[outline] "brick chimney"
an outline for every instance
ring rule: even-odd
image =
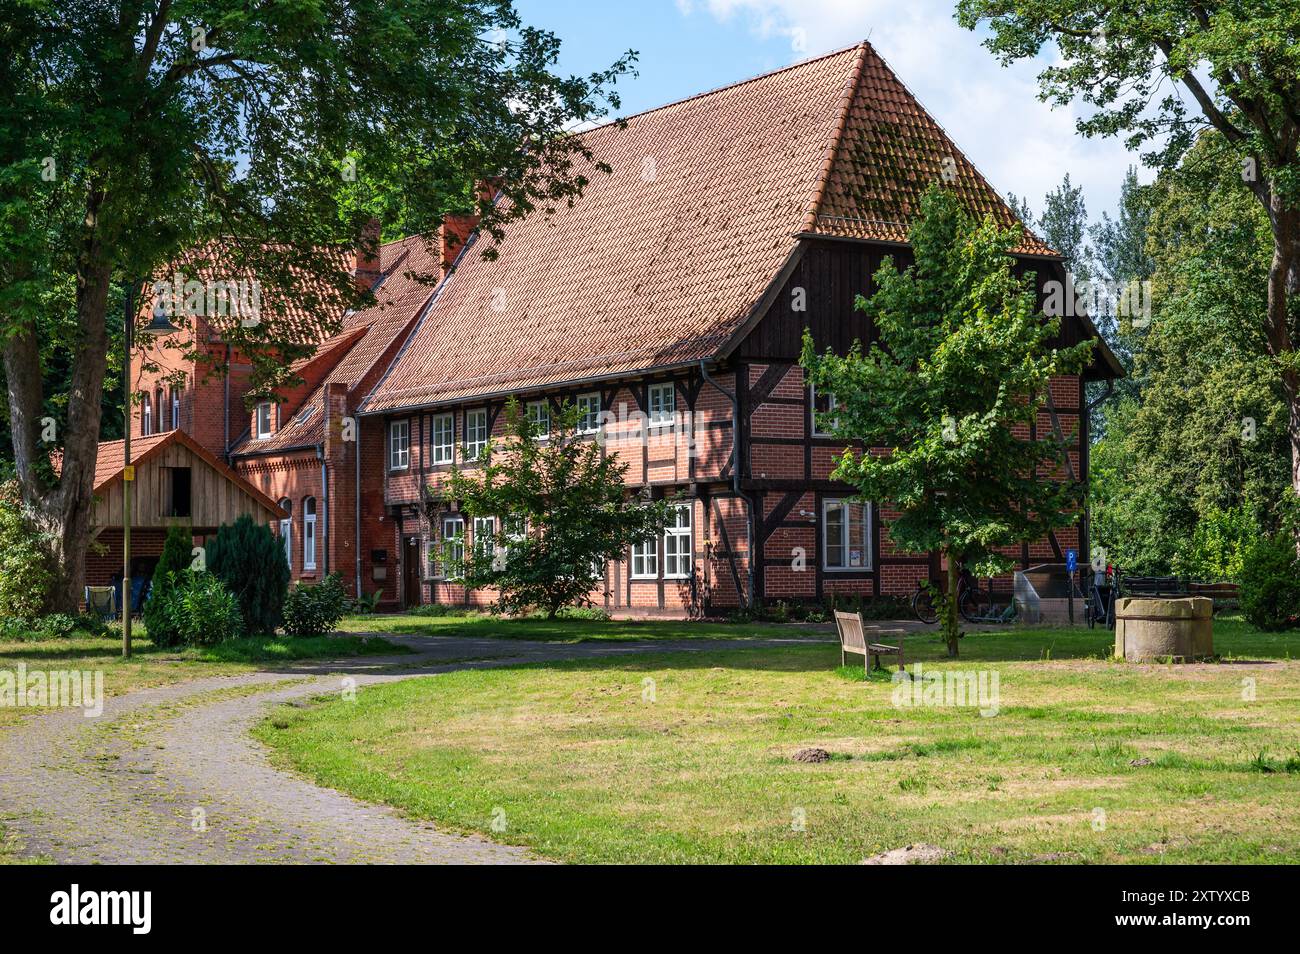
[[[371,217],[363,229],[353,254],[353,265],[351,273],[359,288],[369,290],[379,278],[381,273],[379,248],[381,227],[378,218]]]
[[[476,212],[469,214],[452,214],[445,217],[439,231],[439,238],[441,257],[441,278],[446,277],[459,252],[478,225],[480,217]],[[479,202],[491,202],[499,190],[499,182],[495,180],[484,180],[478,184],[477,195]]]
[[[447,215],[439,229],[439,237],[441,256],[441,277],[445,279],[458,254],[477,225],[480,217],[476,214],[469,215]]]

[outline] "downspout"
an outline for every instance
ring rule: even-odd
[[[231,348],[227,342],[224,362],[225,370],[223,389],[223,453],[226,463],[230,463],[230,382],[229,377],[231,370],[230,364]]]
[[[699,364],[701,374],[704,380],[730,401],[732,409],[732,441],[731,458],[733,492],[744,502],[747,510],[746,531],[747,555],[747,587],[746,602],[747,608],[752,608],[755,602],[754,585],[754,565],[755,557],[752,531],[754,511],[753,503],[741,488],[741,479],[738,449],[739,427],[739,405],[736,395],[723,389],[710,375],[706,366],[706,362],[702,359]]]
[[[355,511],[354,520],[355,542],[355,578],[356,596],[359,600],[363,596],[362,585],[361,532],[361,482],[360,451],[361,437],[360,430],[361,422],[360,417],[354,418],[357,430],[354,450],[355,464],[354,493]]]
[[[327,467],[323,442],[316,445],[317,456],[320,461],[322,490],[321,497],[321,531],[319,535],[323,549],[323,569],[322,578],[330,573],[329,523],[329,500]]]

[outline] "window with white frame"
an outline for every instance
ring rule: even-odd
[[[490,560],[495,550],[496,522],[495,517],[474,517],[472,521],[472,544],[475,558],[479,560]]]
[[[278,503],[285,512],[286,516],[279,521],[279,531],[287,563],[291,570],[293,565],[292,554],[292,521],[291,517],[292,505],[290,499],[283,499]]]
[[[631,579],[655,579],[658,575],[658,542],[657,537],[650,537],[645,540],[634,544],[631,549]]]
[[[813,437],[830,437],[835,423],[833,415],[838,406],[837,400],[834,394],[827,392],[818,393],[815,387],[810,385],[811,429]]]
[[[464,429],[464,456],[467,461],[476,460],[485,449],[488,441],[488,417],[487,410],[483,408],[466,410]]]
[[[180,421],[180,395],[174,387],[171,390],[171,429],[178,429]]]
[[[830,571],[868,570],[871,566],[870,540],[871,536],[871,504],[863,502],[839,499],[828,499],[823,501],[823,569]]]
[[[303,570],[316,570],[316,525],[317,519],[316,508],[316,500],[313,496],[304,499],[303,512]]]
[[[451,464],[454,459],[454,415],[449,413],[434,416],[431,421],[430,452],[430,459],[433,464]]]
[[[670,513],[670,521],[664,531],[664,577],[677,579],[689,577],[692,567],[692,535],[691,504],[684,504],[673,507]]]
[[[648,391],[648,426],[653,427],[663,427],[670,426],[674,423],[675,413],[675,385],[671,383],[649,385]]]
[[[152,405],[150,399],[145,395],[142,407],[141,430],[142,435],[149,435],[152,431]]]
[[[270,437],[272,432],[271,409],[271,402],[261,402],[257,404],[255,411],[255,419],[256,437],[261,439]]]
[[[526,418],[532,429],[535,437],[539,439],[547,439],[550,434],[550,413],[548,401],[541,401],[529,402],[526,406]]]
[[[594,434],[600,431],[601,397],[599,393],[589,393],[578,396],[576,403],[578,415],[578,431],[583,434]]]
[[[463,517],[459,515],[447,515],[442,518],[441,535],[442,548],[440,556],[442,561],[440,573],[435,571],[435,575],[451,579],[459,577],[462,571],[464,559],[464,547],[465,525]]]
[[[410,468],[410,423],[408,419],[390,421],[389,436],[389,464],[390,470],[398,470]]]

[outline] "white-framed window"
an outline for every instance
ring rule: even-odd
[[[163,397],[163,389],[159,387],[155,390],[154,401],[154,413],[158,432],[161,433],[167,429],[165,425],[165,407]]]
[[[838,406],[837,400],[834,394],[828,392],[818,393],[815,386],[810,385],[811,432],[814,437],[829,437],[833,436],[832,432],[826,428],[833,427],[833,418],[828,418],[824,415],[833,415]],[[823,420],[818,421],[821,415]]]
[[[665,427],[670,426],[674,423],[675,413],[675,384],[670,383],[653,384],[648,387],[648,426],[653,427]]]
[[[496,523],[495,517],[473,517],[472,522],[472,545],[476,560],[491,559],[495,549]]]
[[[142,406],[141,431],[142,435],[149,435],[152,431],[152,402],[146,394]]]
[[[271,406],[271,402],[265,401],[257,404],[255,411],[255,421],[256,437],[262,439],[270,437],[272,433]]]
[[[451,412],[434,416],[431,420],[430,451],[430,459],[432,464],[448,464],[454,461],[454,416]]]
[[[170,392],[171,402],[171,429],[178,429],[180,421],[180,395],[177,390],[173,387]]]
[[[578,431],[583,434],[594,434],[600,431],[601,395],[597,392],[578,395],[576,402],[577,411],[579,415],[578,424]]]
[[[400,470],[409,468],[410,462],[410,423],[408,419],[390,421],[389,434],[389,464],[390,470]]]
[[[871,568],[871,504],[862,502],[840,499],[825,499],[823,503],[823,568],[828,571],[850,571],[867,570]]]
[[[526,418],[533,430],[535,437],[540,440],[547,439],[550,435],[550,411],[548,402],[544,400],[531,402],[526,405]]]
[[[304,499],[303,510],[303,570],[316,570],[316,524],[317,520],[316,507],[316,500],[313,496]]]
[[[476,460],[486,447],[488,440],[488,414],[486,408],[470,409],[465,412],[464,435],[464,456],[467,461]]]
[[[443,564],[435,570],[435,576],[441,576],[450,579],[455,579],[460,575],[463,567],[465,526],[464,519],[461,515],[450,514],[442,517],[441,534]]]
[[[658,575],[658,537],[650,537],[643,541],[633,544],[631,551],[631,579],[656,579]]]
[[[292,502],[288,499],[283,499],[278,502],[287,515],[279,521],[279,531],[287,563],[291,570],[293,565],[292,554]]]
[[[664,531],[664,579],[677,579],[689,577],[692,567],[692,524],[690,503],[674,506],[670,512],[670,521]]]

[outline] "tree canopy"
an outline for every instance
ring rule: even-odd
[[[449,211],[479,210],[484,234],[498,238],[511,220],[573,201],[602,166],[566,128],[599,118],[618,105],[611,84],[630,69],[631,53],[590,77],[565,77],[554,72],[559,40],[524,24],[507,0],[133,0],[0,0],[0,328],[15,467],[26,504],[54,536],[56,553],[68,574],[62,602],[71,607],[79,593],[110,339],[108,305],[182,257],[187,271],[221,280],[257,279],[268,290],[258,321],[227,321],[216,330],[254,365],[253,389],[268,390],[286,379],[292,361],[334,330],[344,309],[366,302],[349,278],[341,256],[375,215],[400,232],[426,232]],[[48,441],[41,419],[54,411],[58,437]],[[57,478],[43,463],[56,448],[63,457]],[[477,187],[488,180],[502,193],[497,203]],[[55,361],[67,361],[67,373],[47,374]]]

